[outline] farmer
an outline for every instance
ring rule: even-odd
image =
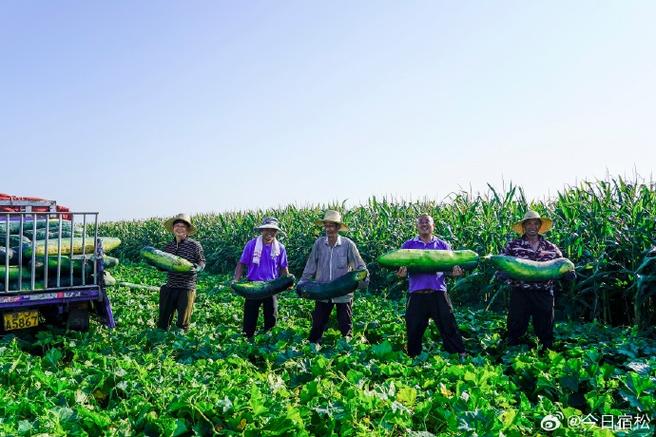
[[[177,310],[177,327],[187,331],[189,326],[194,304],[197,273],[203,270],[205,266],[205,259],[202,247],[199,242],[190,238],[197,230],[192,223],[189,215],[181,213],[165,221],[164,226],[168,231],[173,233],[174,239],[165,247],[164,251],[181,257],[193,263],[193,269],[189,272],[167,272],[167,282],[160,289],[158,328],[167,330],[172,322],[174,314]]]
[[[333,210],[326,210],[323,219],[315,222],[319,225],[323,225],[325,232],[325,236],[320,237],[315,241],[301,277],[301,282],[313,279],[319,282],[329,282],[348,273],[346,272],[367,268],[354,242],[347,238],[338,234],[338,232],[348,230],[348,226],[344,224],[340,213]],[[312,326],[309,337],[309,341],[314,344],[319,343],[327,326],[332,308],[336,307],[339,329],[343,337],[349,338],[352,331],[352,304],[354,293],[350,293],[346,295],[326,300],[316,301],[314,310],[312,314]],[[368,282],[364,281],[361,286],[366,287]]]
[[[289,275],[286,250],[283,244],[278,241],[276,237],[278,232],[282,232],[277,219],[273,217],[265,217],[260,226],[253,228],[257,231],[260,231],[261,235],[247,242],[235,270],[234,277],[235,281],[240,281],[246,268],[246,276],[249,281],[268,281],[283,276]],[[243,331],[246,337],[250,339],[254,336],[256,328],[260,305],[263,305],[264,325],[264,330],[268,331],[275,326],[277,319],[277,300],[276,296],[259,299],[244,299]]]
[[[397,272],[397,277],[404,277],[409,276],[409,286],[405,317],[407,334],[407,354],[412,357],[419,355],[422,351],[422,338],[430,319],[434,321],[439,330],[446,351],[452,353],[459,353],[461,357],[465,357],[465,349],[462,337],[457,326],[445,281],[445,275],[460,276],[464,273],[460,266],[454,266],[450,273],[435,272],[429,273],[408,272],[406,267],[401,267]],[[434,229],[434,220],[429,214],[421,214],[416,220],[418,236],[405,242],[401,248],[406,249],[437,250],[450,250],[449,244],[433,235]]]
[[[506,273],[499,271],[496,278],[504,280],[511,286],[511,292],[507,323],[507,340],[509,345],[521,344],[520,339],[526,333],[530,317],[532,316],[534,330],[544,349],[552,348],[553,342],[554,300],[554,280],[542,281],[522,281],[510,279]],[[528,210],[522,219],[512,225],[512,230],[518,233],[521,237],[510,241],[504,249],[503,254],[519,258],[528,259],[535,261],[546,261],[562,257],[562,253],[557,246],[545,239],[542,235],[551,229],[553,223],[551,219],[540,216],[537,212]],[[576,276],[574,272],[568,272],[562,279],[569,280],[574,280]]]

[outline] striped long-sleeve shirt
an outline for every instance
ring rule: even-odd
[[[187,238],[179,243],[175,239],[164,248],[164,252],[170,253],[181,257],[199,266],[201,269],[205,267],[205,259],[203,249],[199,242],[190,238]],[[196,272],[168,272],[167,286],[172,288],[195,289],[197,275]]]
[[[509,242],[505,248],[502,254],[535,261],[546,261],[558,258],[562,258],[562,254],[560,250],[557,246],[550,242],[540,235],[539,237],[537,249],[533,249],[529,241],[524,237],[515,239]],[[554,284],[554,280],[528,282],[509,279],[508,281],[511,286],[521,288],[533,290],[553,290]]]

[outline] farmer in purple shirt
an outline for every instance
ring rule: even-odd
[[[428,273],[408,273],[406,267],[401,267],[396,274],[400,277],[409,276],[409,289],[406,309],[407,349],[408,355],[413,357],[419,355],[422,350],[422,338],[431,317],[436,324],[442,337],[445,350],[451,353],[459,353],[462,358],[465,354],[464,343],[456,323],[451,302],[448,295],[445,280],[445,274],[440,272]],[[450,250],[449,244],[444,241],[433,236],[434,222],[430,215],[422,214],[417,219],[417,228],[419,235],[403,244],[401,249],[444,250]],[[461,266],[455,266],[449,274],[453,276],[459,276],[463,274]]]
[[[282,232],[277,219],[272,217],[266,217],[260,226],[254,229],[262,232],[260,236],[247,242],[236,268],[234,277],[235,281],[240,281],[245,267],[247,272],[246,276],[249,281],[266,281],[275,279],[289,274],[285,246],[276,239],[278,231]],[[277,300],[276,295],[261,299],[245,299],[244,307],[243,330],[246,337],[250,339],[254,336],[256,328],[260,305],[263,305],[264,323],[264,331],[269,330],[275,326],[277,318]]]

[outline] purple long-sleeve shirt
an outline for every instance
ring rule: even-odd
[[[426,290],[447,291],[445,276],[442,272],[426,273],[408,272],[409,282],[409,293],[420,290]],[[402,245],[402,249],[444,250],[450,250],[450,245],[444,241],[433,236],[432,240],[428,243],[424,243],[418,236],[407,241]]]
[[[288,267],[287,256],[285,248],[283,244],[279,242],[280,248],[280,252],[274,259],[271,256],[272,245],[263,244],[259,264],[252,263],[257,237],[246,243],[239,262],[248,267],[246,278],[251,281],[266,281],[276,279],[279,275],[281,270]]]

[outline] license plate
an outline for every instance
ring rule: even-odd
[[[27,328],[37,326],[39,322],[39,312],[35,310],[33,311],[26,311],[6,313],[4,315],[4,326],[7,331]]]

